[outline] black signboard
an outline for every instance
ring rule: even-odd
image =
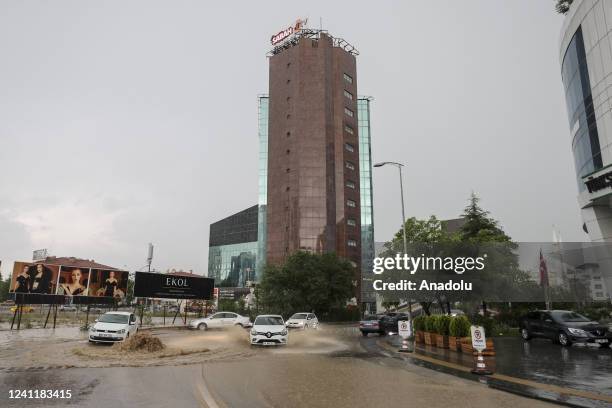
[[[165,298],[178,299],[199,299],[208,300],[212,299],[214,287],[214,279],[197,276],[183,276],[144,272],[136,272],[135,276],[134,297],[141,297]]]

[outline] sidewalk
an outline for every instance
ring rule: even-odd
[[[396,355],[414,364],[479,382],[484,383],[491,387],[533,398],[570,406],[586,408],[599,408],[612,406],[612,396],[599,392],[569,387],[564,384],[554,384],[550,382],[535,381],[531,378],[515,376],[496,371],[500,355],[486,359],[488,369],[493,369],[494,374],[485,376],[479,376],[471,373],[474,364],[472,355],[418,344],[414,353],[398,353],[401,343],[399,336],[389,336],[379,339],[378,345],[389,351],[397,352]],[[414,349],[414,344],[410,342],[410,348]]]

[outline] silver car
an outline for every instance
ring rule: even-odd
[[[303,329],[314,328],[314,329],[318,328],[319,323],[318,319],[314,313],[296,313],[287,320],[286,325],[287,328],[298,328]]]
[[[218,312],[207,317],[197,319],[190,321],[188,327],[191,329],[208,330],[206,329],[240,326],[245,328],[253,326],[249,318],[232,312]]]

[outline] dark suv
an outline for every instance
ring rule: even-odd
[[[360,322],[360,330],[363,336],[366,336],[370,333],[377,333],[380,335],[384,335],[398,332],[398,322],[408,320],[408,314],[400,312],[389,312],[383,315],[369,316]]]
[[[519,324],[521,335],[524,340],[529,340],[534,337],[538,337],[549,338],[554,342],[565,346],[569,346],[574,343],[592,343],[601,345],[603,347],[610,347],[612,340],[612,333],[608,327],[592,320],[573,311],[555,310],[532,311],[520,319]]]

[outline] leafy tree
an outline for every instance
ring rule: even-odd
[[[287,314],[298,312],[315,312],[322,315],[344,308],[348,300],[353,297],[355,269],[351,263],[333,253],[327,253],[322,255],[299,251],[288,257],[284,265],[267,265],[261,282],[259,286],[260,305],[268,312]]]
[[[10,286],[10,273],[6,280],[2,280],[2,276],[0,273],[0,302],[2,302],[8,299],[8,294]]]
[[[465,220],[464,224],[459,231],[461,241],[484,242],[510,242],[511,238],[500,228],[498,222],[489,216],[489,212],[481,208],[479,204],[480,200],[474,192],[472,192],[468,204],[465,208],[462,216]]]
[[[573,2],[573,0],[556,0],[556,3],[555,8],[557,12],[561,14],[565,14],[569,11],[570,7]]]
[[[134,299],[134,278],[131,274],[128,278],[127,287],[126,299],[125,301],[127,305],[132,305],[132,303]]]

